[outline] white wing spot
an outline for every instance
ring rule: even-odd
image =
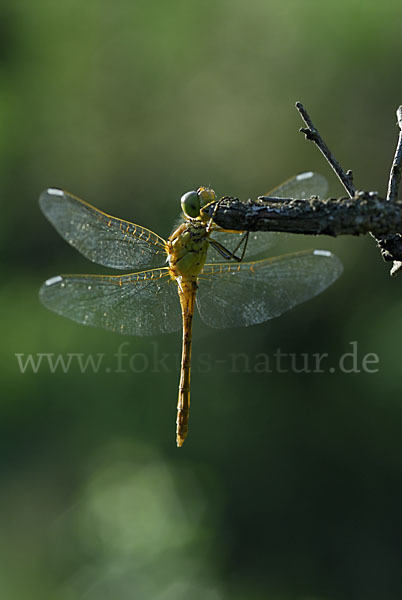
[[[48,188],[47,193],[50,195],[63,196],[64,194],[63,190],[55,188]]]
[[[313,172],[309,171],[310,172],[305,172],[297,175],[296,178],[297,181],[301,181],[307,179],[311,179],[309,178],[313,177]]]
[[[62,277],[60,276],[55,276],[45,281],[45,285],[50,286],[60,282],[61,280],[62,282]]]

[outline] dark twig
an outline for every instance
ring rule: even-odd
[[[311,119],[307,112],[301,103],[297,101],[296,108],[309,129],[301,128],[300,131],[305,134],[306,138],[314,142],[323,154],[330,165],[335,172],[351,198],[354,198],[355,190],[352,179],[352,172],[348,171],[345,173],[321,137],[318,131],[313,124]],[[391,229],[384,235],[376,234],[373,230],[369,232],[375,239],[385,261],[395,261],[391,270],[391,275],[395,275],[402,267],[399,260],[394,260],[402,254],[402,237],[397,233],[391,236]],[[399,139],[390,174],[387,196],[387,201],[395,201],[398,196],[398,192],[401,175],[402,145],[402,107],[399,107],[397,113],[398,122],[400,129]]]
[[[345,172],[325,143],[302,104],[298,102],[296,106],[307,127],[300,130],[308,139],[313,141],[321,151],[347,191],[349,198],[323,200],[313,197],[308,200],[273,198],[262,196],[256,201],[241,202],[233,198],[223,198],[217,203],[207,205],[206,212],[220,227],[240,231],[277,231],[293,233],[338,235],[345,234],[359,235],[369,233],[375,238],[385,260],[393,261],[392,276],[402,269],[402,201],[397,200],[402,171],[402,106],[397,110],[398,122],[400,130],[398,142],[390,174],[387,198],[382,200],[376,192],[355,192],[351,170]]]
[[[378,235],[387,234],[402,230],[402,202],[389,203],[372,192],[358,192],[354,198],[346,198],[322,200],[315,197],[308,199],[281,199],[264,196],[255,201],[242,202],[234,198],[224,198],[219,201],[214,220],[218,225],[226,229],[250,231],[276,231],[311,235],[322,234],[334,236],[347,234],[352,235],[362,235],[373,231]],[[210,215],[216,204],[209,206],[207,210]],[[402,253],[397,257],[402,259]]]
[[[401,177],[402,147],[402,105],[397,110],[397,121],[400,129],[399,133],[397,146],[391,168],[386,198],[388,202],[394,203],[398,197],[399,188]],[[376,237],[377,244],[385,261],[393,260],[393,266],[390,273],[394,277],[402,268],[402,263],[399,255],[402,248],[402,237],[398,232],[397,234]],[[393,233],[389,230],[388,234]]]
[[[353,198],[355,194],[355,188],[353,182],[353,175],[351,170],[344,171],[322,138],[317,129],[314,125],[309,115],[304,107],[300,102],[296,102],[295,106],[308,128],[300,128],[299,131],[305,134],[306,139],[313,141],[320,150],[342,183],[350,198]]]
[[[402,148],[402,106],[398,106],[397,115],[398,124],[400,129],[398,141],[393,161],[391,168],[389,181],[387,195],[387,201],[394,201],[398,198],[399,187],[401,179]]]

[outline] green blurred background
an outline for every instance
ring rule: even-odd
[[[218,194],[254,198],[295,173],[311,169],[327,175],[332,196],[342,191],[319,152],[298,133],[301,123],[293,102],[302,100],[344,168],[353,168],[357,187],[384,192],[397,137],[395,110],[402,101],[401,1],[247,1],[124,0],[5,2],[0,7],[0,172],[2,276],[0,292],[1,315],[0,514],[0,597],[9,600],[31,599],[248,600],[401,599],[402,523],[402,393],[400,353],[402,278],[391,280],[371,238],[293,239],[290,246],[332,249],[345,264],[342,278],[321,295],[273,322],[247,329],[217,331],[196,322],[190,436],[180,451],[173,444],[178,375],[174,356],[180,352],[180,335],[128,339],[100,330],[87,329],[45,310],[36,295],[43,280],[61,272],[105,272],[83,259],[61,239],[39,211],[37,199],[44,187],[63,187],[112,214],[129,219],[168,237],[177,216],[180,194],[202,185],[213,185]],[[255,357],[260,353],[329,353],[333,365],[356,341],[359,363],[368,352],[379,356],[378,372],[271,373],[255,372]],[[120,343],[129,341],[124,351],[135,357],[135,372],[81,372],[76,363],[66,374],[42,364],[37,373],[20,371],[15,354],[105,354],[105,363],[113,365]],[[250,366],[233,372],[223,362],[232,353],[244,353]],[[168,369],[153,367],[153,355],[169,354]]]

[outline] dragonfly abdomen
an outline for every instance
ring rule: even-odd
[[[188,433],[188,429],[190,402],[190,385],[191,363],[192,325],[195,297],[197,286],[196,281],[192,280],[182,280],[178,289],[182,311],[183,329],[182,352],[181,371],[178,396],[176,426],[176,442],[178,447],[181,447]]]

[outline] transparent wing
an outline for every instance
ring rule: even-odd
[[[264,195],[279,198],[296,198],[300,199],[309,198],[313,195],[325,197],[328,190],[328,184],[324,176],[311,172],[304,172],[291,178]],[[258,255],[273,247],[279,239],[284,239],[286,234],[271,232],[250,232],[249,234],[245,258],[248,259]],[[244,233],[228,233],[216,231],[211,237],[217,241],[232,253],[244,236]],[[217,251],[211,245],[207,257],[208,262],[222,261],[222,257]]]
[[[324,290],[339,277],[342,271],[342,266],[338,258],[328,251],[320,250],[311,250],[253,262],[235,264],[231,263],[209,264],[204,266],[199,278],[199,287],[197,295],[197,305],[202,319],[208,326],[219,328],[254,325],[279,316],[293,307],[315,296]]]
[[[322,198],[325,197],[328,191],[328,183],[323,175],[309,171],[301,173],[289,179],[264,195],[273,197],[282,198],[308,199],[313,195],[318,196]]]
[[[48,308],[81,324],[104,328],[119,333],[131,335],[151,335],[176,331],[181,328],[181,314],[176,283],[170,277],[166,267],[122,276],[64,275],[51,278],[42,285],[39,294],[41,302]]]
[[[87,258],[93,262],[109,267],[125,270],[161,266],[166,259],[165,240],[151,231],[140,226],[108,215],[76,197],[62,190],[50,188],[41,194],[39,202],[42,211],[63,238]]]

